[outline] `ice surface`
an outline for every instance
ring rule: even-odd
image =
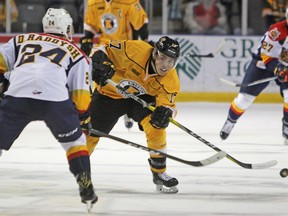
[[[262,216],[277,216],[288,215],[288,178],[280,178],[279,171],[283,168],[288,166],[288,146],[284,146],[281,132],[282,104],[253,104],[240,119],[234,128],[229,138],[225,142],[220,141],[219,134],[221,128],[225,121],[230,103],[178,103],[178,115],[175,119],[197,134],[239,160],[248,163],[259,163],[271,160],[277,160],[278,164],[272,168],[261,170],[250,170],[242,168],[226,158],[214,164],[204,167],[193,167],[168,159],[168,174],[177,177],[179,181],[179,194],[160,194],[156,192],[147,161],[148,153],[139,149],[105,138],[101,140],[91,158],[93,181],[99,200],[94,206],[91,215],[116,216],[173,216],[177,215],[186,216],[206,216],[210,215],[245,216],[251,215]],[[50,133],[47,127],[41,122],[34,122],[27,127],[8,152],[4,151],[0,159],[0,216],[22,215],[39,216],[45,215],[56,216],[76,216],[87,215],[86,206],[80,202],[76,181],[68,169],[67,160],[64,151]],[[215,154],[214,150],[170,123],[167,132],[168,153],[189,160],[200,160]],[[146,146],[144,134],[137,129],[136,124],[128,133],[121,118],[111,134]]]

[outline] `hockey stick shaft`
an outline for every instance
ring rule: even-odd
[[[271,77],[259,80],[246,84],[240,84],[239,87],[247,87],[257,85],[262,83],[269,82],[278,78],[277,77],[276,75],[275,77]]]
[[[275,77],[271,77],[255,81],[254,81],[250,83],[245,84],[241,84],[229,81],[222,78],[219,78],[221,81],[225,83],[234,87],[247,87],[257,85],[263,83],[272,81],[277,79],[277,76],[273,76]]]
[[[90,134],[95,136],[104,137],[120,142],[139,149],[146,151],[152,154],[165,156],[166,157],[173,160],[192,166],[197,167],[202,166],[206,166],[216,162],[222,159],[226,156],[226,153],[222,151],[217,153],[206,159],[198,161],[188,161],[172,155],[167,154],[163,152],[149,148],[133,142],[114,136],[101,132],[97,130],[91,129],[90,132]]]
[[[183,57],[195,57],[193,58],[197,57],[200,58],[198,57],[205,58],[212,58],[216,56],[216,55],[222,51],[225,44],[225,40],[222,40],[218,46],[211,52],[207,54],[190,54],[188,53],[183,55]]]
[[[256,164],[245,163],[240,161],[228,154],[226,154],[226,158],[227,158],[233,162],[244,168],[249,169],[262,169],[271,167],[276,165],[277,161],[274,160],[262,163]],[[221,152],[222,150],[198,135],[189,129],[172,118],[170,118],[170,122],[174,124],[176,126],[192,136],[211,148],[218,152]],[[120,86],[112,80],[108,79],[107,82],[118,89],[118,91],[122,92],[127,96],[133,99],[139,103],[143,105],[142,106],[147,108],[154,112],[155,109],[156,108],[150,105],[145,101],[138,97],[133,94],[129,93],[127,90]]]

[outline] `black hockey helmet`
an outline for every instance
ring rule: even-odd
[[[179,43],[175,40],[172,39],[167,36],[162,36],[155,44],[155,49],[158,49],[155,51],[158,51],[176,60],[179,58],[180,54],[180,48]]]

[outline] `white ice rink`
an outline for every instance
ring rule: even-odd
[[[173,216],[177,215],[186,216],[206,216],[210,215],[225,216],[280,216],[288,215],[288,178],[280,178],[279,171],[283,168],[288,166],[288,146],[284,146],[281,132],[282,104],[253,104],[244,115],[240,118],[231,135],[225,142],[221,142],[218,134],[226,118],[230,103],[178,103],[178,114],[176,120],[197,134],[239,160],[248,163],[259,163],[271,160],[277,160],[278,164],[272,168],[260,170],[244,169],[226,158],[214,164],[204,167],[193,167],[168,159],[168,174],[178,177],[179,183],[179,192],[175,194],[159,194],[155,190],[147,160],[149,153],[127,145],[103,138],[91,158],[93,181],[99,200],[94,206],[91,215],[106,216]],[[10,150],[0,157],[0,216],[41,216],[45,215],[54,216],[76,216],[87,215],[86,206],[80,202],[76,181],[68,169],[65,152],[55,140],[42,122],[36,122],[31,124],[26,128]],[[213,149],[183,131],[172,124],[168,128],[168,153],[181,158],[194,161],[206,158],[216,153]],[[121,118],[111,134],[146,146],[145,135],[134,126],[129,133],[126,129]]]

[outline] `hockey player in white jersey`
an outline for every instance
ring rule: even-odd
[[[283,107],[282,130],[282,135],[284,138],[284,144],[288,144],[288,39],[288,34],[287,30],[288,22],[288,8],[285,15],[287,19],[271,25],[267,32],[264,35],[259,42],[257,49],[252,55],[252,59],[245,73],[239,93],[232,102],[229,109],[227,118],[220,132],[220,136],[222,140],[227,139],[238,120],[252,104],[258,95],[268,86],[269,82],[264,82],[257,85],[249,86],[244,86],[250,83],[272,77],[277,77],[281,92],[284,102]]]
[[[73,24],[72,19],[67,11],[63,9],[59,9],[49,8],[42,20],[44,33],[39,33],[19,34],[0,47],[0,82],[2,82],[5,73],[10,72],[9,81],[9,86],[0,105],[0,150],[9,150],[13,143],[21,133],[26,126],[32,121],[44,121],[46,125],[50,130],[55,138],[59,141],[66,152],[70,171],[74,175],[79,186],[80,197],[82,202],[87,203],[89,211],[98,198],[95,194],[91,179],[89,154],[86,145],[86,139],[81,127],[86,128],[90,118],[87,111],[90,103],[90,78],[89,61],[86,56],[77,46],[72,43]]]

